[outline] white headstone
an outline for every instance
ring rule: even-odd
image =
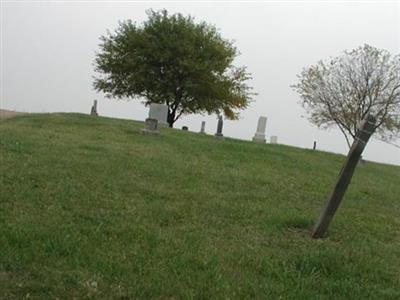
[[[278,142],[278,137],[276,136],[271,136],[270,141],[271,144],[277,144]]]
[[[266,142],[265,135],[267,119],[267,117],[261,116],[258,121],[257,130],[253,139],[254,142],[264,143]]]
[[[158,125],[168,125],[167,121],[168,111],[168,106],[164,104],[159,104],[154,103],[150,104],[149,114],[149,118],[151,119],[155,119],[158,121]]]

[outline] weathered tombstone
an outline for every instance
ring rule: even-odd
[[[182,130],[184,131],[188,131],[188,127],[186,126],[182,126]]]
[[[202,121],[201,126],[201,128],[200,133],[204,134],[205,132],[205,126],[206,122],[204,121]]]
[[[318,142],[314,141],[313,148],[313,150],[316,150],[316,143]]]
[[[358,128],[357,133],[351,148],[349,151],[348,155],[335,184],[329,196],[326,204],[312,232],[312,238],[319,238],[323,236],[327,229],[339,205],[352,178],[355,169],[361,157],[361,155],[370,137],[373,133],[375,129],[376,119],[372,115],[368,115],[361,123]]]
[[[262,116],[258,118],[257,130],[252,140],[255,142],[264,143],[266,142],[265,135],[266,128],[267,118],[263,116]]]
[[[140,131],[144,134],[157,134],[159,133],[158,128],[158,120],[156,119],[147,118],[145,121],[144,126],[144,128]]]
[[[97,100],[94,100],[94,102],[91,108],[91,110],[90,115],[94,116],[98,116],[97,107]]]
[[[218,118],[217,128],[217,132],[215,133],[215,137],[218,138],[223,139],[223,133],[222,135],[223,125],[223,119],[222,115],[219,115]]]
[[[162,104],[152,103],[151,105],[150,103],[149,116],[148,118],[152,119],[156,119],[158,121],[158,125],[161,126],[168,126],[167,120],[168,114],[168,106],[164,104]]]
[[[278,142],[278,137],[276,136],[271,136],[270,141],[271,144],[277,144]]]

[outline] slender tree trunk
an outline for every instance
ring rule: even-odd
[[[343,128],[337,123],[338,126],[340,130],[344,136],[349,149],[351,148],[351,145],[348,137],[347,136],[347,135]],[[354,140],[354,135],[353,138]]]

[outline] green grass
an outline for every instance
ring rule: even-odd
[[[230,139],[220,141],[208,136],[163,128],[159,136],[140,135],[143,123],[109,118],[97,118],[76,114],[37,114],[0,121],[0,299],[86,299],[243,299],[248,298],[271,299],[400,299],[400,168],[369,162],[358,168],[341,206],[331,224],[327,237],[320,240],[310,240],[309,232],[322,207],[343,162],[344,156],[280,145],[264,145]]]

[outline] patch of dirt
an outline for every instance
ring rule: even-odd
[[[11,118],[19,115],[22,115],[25,114],[20,112],[7,110],[2,109],[0,109],[0,120],[5,119]]]

